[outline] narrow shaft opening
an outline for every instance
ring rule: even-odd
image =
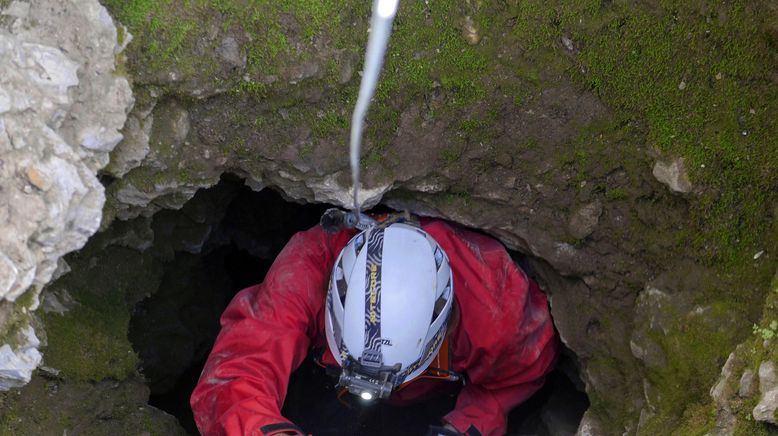
[[[130,325],[130,339],[142,362],[142,370],[151,390],[150,405],[174,415],[189,433],[198,434],[188,401],[219,331],[219,316],[239,290],[261,282],[275,258],[293,234],[316,224],[327,206],[288,202],[273,190],[251,191],[238,177],[226,176],[217,186],[200,192],[179,211],[161,211],[153,217],[151,227],[155,236],[155,245],[165,245],[166,249],[154,248],[158,256],[164,259],[164,272],[157,288],[149,290],[146,297],[135,305]],[[308,358],[292,376],[282,414],[305,430],[318,435],[354,434],[375,435],[420,434],[454,408],[458,389],[412,406],[395,407],[380,403],[348,409],[339,402],[334,387],[334,380]],[[549,375],[543,388],[528,401],[509,414],[508,434],[525,435],[550,435],[573,434],[589,404],[578,374],[578,366],[574,354],[566,349],[556,369]],[[520,254],[511,253],[521,266],[527,267]]]

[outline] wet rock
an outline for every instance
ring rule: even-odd
[[[229,36],[222,39],[221,44],[216,50],[216,54],[225,62],[232,67],[241,69],[245,67],[246,63],[246,57],[241,53],[239,44],[233,37]]]
[[[567,35],[563,35],[561,39],[562,44],[566,50],[570,51],[571,52],[575,52],[576,50],[573,42]]]
[[[0,294],[5,294],[9,291],[16,281],[18,271],[16,266],[13,261],[0,251]]]
[[[166,168],[168,165],[167,157],[174,152],[179,150],[186,140],[191,126],[189,112],[181,105],[174,101],[158,106],[158,110],[154,111],[155,122],[152,129],[153,147],[153,151],[149,158],[150,163],[157,166],[162,169]]]
[[[656,415],[652,409],[646,407],[646,408],[641,409],[637,426],[638,432],[639,435],[641,431],[649,421],[649,420]]]
[[[733,372],[737,361],[736,352],[732,352],[729,356],[722,369],[719,380],[710,391],[710,395],[716,403],[721,406],[726,406],[729,400],[733,395],[737,386],[735,379],[737,375]]]
[[[290,84],[296,84],[304,80],[312,78],[318,75],[321,69],[319,63],[313,60],[309,60],[290,67],[284,72],[287,79]]]
[[[630,340],[630,348],[634,357],[642,361],[650,368],[664,368],[666,365],[666,356],[660,345],[653,340],[642,330],[636,330],[633,334]]]
[[[38,376],[34,377],[31,383],[23,389],[2,394],[0,400],[3,405],[0,414],[3,424],[3,430],[9,434],[30,435],[36,434],[69,435],[84,434],[107,435],[132,435],[155,434],[177,436],[184,436],[186,433],[172,416],[148,405],[149,391],[142,381],[133,379],[120,382],[109,380],[97,382],[66,382],[52,375],[48,378]]]
[[[568,223],[568,229],[571,235],[577,239],[583,239],[590,235],[594,230],[598,223],[603,210],[601,202],[595,201],[578,208],[572,215]]]
[[[357,61],[351,53],[352,52],[344,51],[338,55],[339,60],[339,64],[338,83],[342,85],[348,83],[352,79],[354,72],[354,66]]]
[[[737,423],[737,418],[728,406],[725,406],[720,409],[717,414],[715,424],[708,435],[713,436],[733,436]]]
[[[671,296],[667,293],[651,285],[647,285],[642,293],[639,295],[635,310],[637,319],[639,324],[644,324],[640,321],[645,319],[645,325],[651,330],[665,334],[670,332],[678,316],[672,312],[673,302]]]
[[[61,315],[72,309],[77,303],[65,288],[52,290],[51,292],[45,293],[41,306],[41,310],[48,313],[56,313]]]
[[[689,193],[692,189],[692,185],[689,179],[683,158],[676,158],[668,163],[657,161],[653,168],[653,175],[658,181],[668,186],[673,192],[682,193]]]
[[[575,434],[575,436],[598,436],[606,434],[602,425],[599,421],[594,415],[591,411],[587,411],[584,415],[581,421]]]
[[[26,2],[20,1],[15,0],[8,5],[7,9],[1,13],[4,15],[7,15],[13,17],[20,18],[24,18],[28,16],[30,11],[30,4]]]
[[[462,34],[468,44],[473,45],[477,45],[481,40],[481,36],[478,27],[470,16],[466,16],[463,23]]]
[[[756,393],[756,389],[755,376],[754,372],[750,369],[746,369],[743,373],[740,379],[738,390],[738,395],[742,398],[749,398],[753,397]]]
[[[127,120],[123,130],[124,138],[117,146],[111,155],[111,160],[109,164],[105,169],[106,172],[116,177],[122,177],[128,173],[131,169],[137,167],[146,157],[150,151],[149,140],[153,123],[153,116],[148,116],[142,119],[137,113],[133,113]]]
[[[758,373],[759,375],[759,388],[761,395],[759,402],[752,412],[754,420],[770,423],[774,425],[778,425],[778,375],[776,372],[776,365],[771,361],[765,361],[760,365]]]

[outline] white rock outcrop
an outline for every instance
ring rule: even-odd
[[[35,334],[34,329],[30,326],[26,326],[16,334],[22,339],[21,345],[14,348],[7,344],[0,345],[0,390],[8,390],[12,388],[21,386],[29,382],[31,378],[32,371],[40,365],[42,359],[42,355],[38,349],[40,342]]]
[[[771,361],[764,361],[759,368],[759,387],[761,394],[760,401],[752,412],[754,419],[776,425],[778,425],[778,373],[776,370],[776,365]]]
[[[676,158],[667,163],[661,161],[657,161],[654,166],[652,172],[656,179],[670,188],[673,192],[685,194],[691,192],[693,187],[689,179],[688,173],[683,158]]]
[[[0,14],[0,164],[0,301],[14,302],[27,291],[33,292],[21,314],[38,307],[37,295],[55,271],[60,257],[83,246],[88,238],[98,230],[105,198],[103,188],[97,178],[97,171],[108,163],[108,154],[122,138],[120,131],[133,103],[131,87],[125,78],[115,75],[116,58],[122,49],[118,42],[116,27],[104,7],[96,0],[39,0],[34,2],[12,1]],[[23,341],[3,346],[0,361],[0,390],[29,381],[29,373],[40,361],[34,332],[30,328]],[[6,330],[0,341],[8,341]],[[8,327],[0,326],[0,333]]]

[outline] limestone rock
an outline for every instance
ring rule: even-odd
[[[707,436],[732,436],[737,425],[737,418],[728,406],[720,408],[717,414],[715,424],[711,431],[705,435]]]
[[[8,344],[3,344],[0,348],[0,390],[7,390],[16,387],[22,386],[30,381],[32,373],[41,362],[42,356],[38,349],[40,342],[31,326],[24,327],[17,335],[20,344],[13,348]]]
[[[481,36],[478,28],[474,21],[470,16],[466,16],[462,27],[462,34],[468,44],[473,45],[478,44],[481,40]]]
[[[105,197],[95,173],[108,162],[108,154],[122,137],[120,132],[133,99],[128,80],[115,74],[115,59],[119,49],[116,29],[111,18],[97,0],[43,0],[35,2],[14,1],[0,13],[0,96],[0,242],[0,300],[14,302],[33,285],[33,304],[19,309],[21,316],[37,306],[37,294],[55,272],[61,256],[81,247],[98,228]],[[24,345],[15,348],[6,345],[0,348],[0,390],[25,383],[41,358],[36,348],[39,344],[32,327],[24,327]]]
[[[755,376],[754,372],[750,369],[746,369],[743,373],[739,382],[738,395],[742,398],[749,398],[753,397],[756,393],[756,389]]]
[[[759,372],[759,387],[761,394],[760,400],[752,412],[754,419],[776,425],[778,425],[778,376],[776,372],[776,365],[771,361],[765,361],[760,365]]]
[[[221,41],[221,45],[216,50],[217,55],[225,62],[229,65],[235,68],[244,68],[246,64],[246,56],[241,54],[238,42],[232,37],[226,37]]]
[[[584,415],[574,436],[598,436],[606,434],[603,430],[602,425],[597,419],[591,412],[592,411],[587,411]]]
[[[42,311],[50,313],[64,314],[74,307],[77,303],[72,297],[66,289],[62,288],[63,289],[56,289],[50,292],[45,293],[42,305]]]
[[[630,348],[634,357],[642,361],[648,368],[662,368],[666,366],[666,356],[660,345],[650,338],[650,336],[643,330],[636,330],[633,334],[630,340]]]
[[[150,116],[142,120],[137,114],[133,113],[127,120],[123,132],[124,138],[117,146],[111,155],[111,160],[105,171],[116,177],[122,177],[133,168],[137,167],[149,153],[150,149],[149,144],[149,137],[153,123],[153,117]]]
[[[594,230],[598,223],[603,210],[602,204],[598,201],[595,201],[578,208],[572,215],[568,224],[568,228],[571,235],[577,239],[583,239],[590,235]]]
[[[711,389],[710,394],[714,401],[721,406],[725,406],[731,397],[736,386],[733,379],[737,375],[733,372],[737,357],[735,351],[729,355],[729,356],[722,369],[720,378],[716,385]]]
[[[689,179],[683,158],[676,158],[668,163],[657,161],[653,168],[653,174],[656,179],[670,188],[673,192],[680,193],[689,193],[692,189],[692,185]]]

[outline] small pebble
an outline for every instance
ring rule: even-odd
[[[756,114],[756,112],[753,108],[749,110],[750,114]]]
[[[686,88],[686,84],[685,81],[681,81],[679,85],[678,84],[678,89],[680,90],[684,90]]]
[[[561,41],[564,47],[569,51],[574,51],[575,49],[574,45],[572,40],[566,36],[561,37]]]
[[[721,80],[723,77],[722,73],[718,72],[720,73],[717,73],[715,77],[717,80]]]
[[[762,250],[753,255],[753,259],[756,260],[760,258],[764,253],[764,250]]]
[[[746,136],[748,135],[748,131],[745,130],[741,132],[742,136]]]

